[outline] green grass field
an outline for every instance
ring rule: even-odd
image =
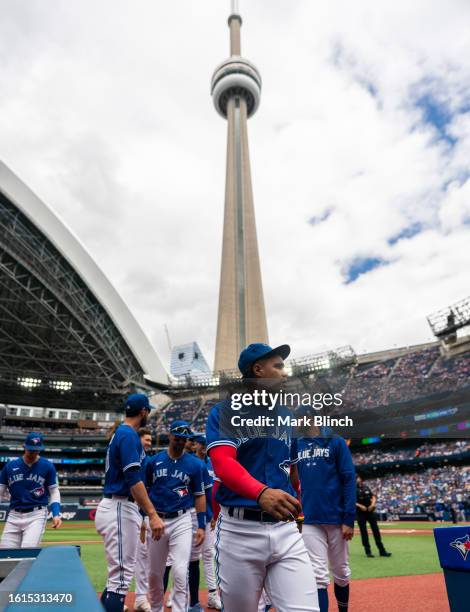
[[[361,544],[360,537],[356,534],[353,539],[350,550],[350,559],[353,579],[407,575],[431,573],[440,571],[437,555],[432,534],[384,534],[383,539],[386,547],[392,554],[392,558],[382,558],[378,556],[372,559],[366,558]],[[106,578],[106,574],[103,545],[100,536],[96,533],[93,522],[66,523],[58,532],[48,526],[43,541],[44,546],[67,542],[75,544],[80,544],[82,560],[93,584],[97,591],[102,590]],[[430,529],[437,524],[431,523],[389,523],[380,525],[382,529],[421,530]],[[373,540],[370,535],[374,554],[377,554]]]

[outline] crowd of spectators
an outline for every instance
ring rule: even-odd
[[[64,434],[69,436],[72,435],[104,435],[108,431],[108,427],[104,428],[80,428],[76,427],[64,428],[54,428],[44,427],[40,424],[33,424],[28,428],[17,426],[0,426],[0,433],[16,433],[27,434],[32,430],[37,429],[44,434]]]
[[[389,462],[414,460],[432,457],[448,457],[464,453],[470,451],[470,442],[466,440],[454,440],[436,443],[424,443],[417,447],[402,449],[389,449],[385,450],[378,448],[372,449],[366,452],[353,452],[353,460],[356,465],[368,465],[379,464]]]
[[[209,413],[212,408],[219,400],[215,398],[206,400],[196,418],[193,422],[192,426],[195,431],[204,431],[205,429],[207,419]]]
[[[83,470],[69,470],[71,471],[58,470],[57,474],[60,479],[100,479],[104,478],[104,470],[90,469]]]
[[[173,420],[180,419],[186,420],[191,423],[199,409],[201,401],[199,397],[192,399],[185,399],[175,400],[165,407],[159,415],[154,419],[153,419],[151,424],[154,430],[154,434],[168,434],[170,424]]]
[[[426,397],[435,393],[445,391],[454,391],[470,384],[470,352],[448,358],[440,356],[438,347],[430,347],[401,357],[373,364],[361,364],[353,368],[349,379],[343,389],[343,397],[345,404],[352,408],[360,409],[369,408]]]
[[[452,520],[452,510],[457,514],[457,520],[468,520],[470,516],[470,466],[447,466],[438,468],[432,468],[414,473],[392,473],[380,478],[370,479],[365,481],[377,497],[377,513],[386,513],[389,519],[399,514],[426,513],[436,520]]]

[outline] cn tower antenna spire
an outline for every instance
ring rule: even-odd
[[[231,56],[241,56],[241,41],[240,30],[242,23],[241,17],[239,13],[238,0],[231,0],[231,12],[228,21],[229,26],[230,30],[230,52]]]

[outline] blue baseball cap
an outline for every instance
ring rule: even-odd
[[[206,445],[206,437],[204,434],[200,433],[195,433],[194,436],[194,441],[201,444]]]
[[[241,351],[238,362],[238,367],[242,375],[248,375],[252,365],[258,360],[274,356],[279,356],[283,359],[286,359],[290,353],[290,346],[286,344],[273,348],[265,343],[252,343]]]
[[[24,449],[32,451],[42,451],[46,448],[43,443],[43,438],[41,434],[36,432],[31,432],[26,436],[24,444]]]
[[[188,438],[193,438],[194,435],[188,422],[184,420],[176,420],[171,423],[169,430],[169,433],[179,437],[185,438],[190,439]]]
[[[135,393],[129,395],[126,400],[125,405],[126,414],[129,416],[134,416],[138,415],[141,410],[145,409],[149,411],[154,407],[150,405],[147,395],[140,393]]]

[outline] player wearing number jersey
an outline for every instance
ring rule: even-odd
[[[111,439],[107,450],[104,495],[97,508],[95,519],[96,530],[103,536],[108,572],[106,587],[102,593],[101,602],[107,612],[123,612],[125,597],[134,574],[137,547],[142,519],[139,507],[149,516],[149,524],[153,538],[158,539],[163,534],[164,524],[158,516],[142,481],[141,464],[145,454],[137,430],[146,424],[151,407],[145,394],[130,394],[125,403],[126,416],[123,424],[119,425]]]
[[[297,474],[300,482],[302,506],[304,517],[302,533],[315,573],[320,607],[320,612],[327,612],[328,604],[329,566],[334,580],[334,591],[340,612],[347,612],[349,597],[349,583],[351,571],[349,565],[349,541],[353,536],[356,503],[355,480],[355,471],[350,451],[344,439],[335,435],[327,435],[317,427],[313,426],[306,432],[308,436],[299,438],[297,442],[297,461],[293,471],[293,479],[296,480]],[[300,409],[299,413],[306,413],[306,409]]]
[[[47,507],[49,502],[52,514],[53,527],[58,529],[61,525],[60,510],[60,493],[58,487],[56,471],[52,463],[38,454],[44,450],[43,438],[39,433],[32,432],[26,436],[24,447],[24,453],[22,457],[9,461],[0,472],[0,499],[6,497],[8,491],[10,495],[10,509],[0,543],[1,548],[29,548],[38,546],[45,529],[48,514]]]
[[[301,508],[289,479],[290,465],[297,455],[296,443],[289,426],[273,435],[263,437],[254,431],[252,435],[231,433],[227,425],[234,414],[245,415],[253,404],[254,390],[275,391],[280,389],[287,377],[283,362],[291,350],[286,344],[274,349],[262,343],[248,345],[241,353],[238,364],[247,388],[253,392],[251,397],[242,395],[242,406],[240,412],[233,412],[231,398],[216,405],[209,414],[206,429],[207,448],[216,474],[221,483],[215,496],[221,507],[216,528],[216,567],[223,609],[227,612],[257,612],[261,594],[264,587],[274,607],[283,612],[318,612],[317,592],[313,570],[304,543],[295,522]],[[277,414],[282,417],[291,415],[286,407],[277,406]],[[268,416],[268,408],[262,405],[257,412]]]
[[[171,554],[173,578],[172,612],[188,612],[188,588],[187,579],[192,543],[192,524],[190,510],[195,505],[197,521],[196,545],[202,544],[204,538],[206,506],[202,478],[202,469],[200,460],[184,451],[186,440],[193,436],[187,421],[173,421],[169,431],[169,448],[157,454],[147,461],[145,478],[150,497],[158,512],[165,522],[165,535],[157,542],[151,542],[149,548],[149,596],[152,612],[161,612],[164,598],[164,585],[163,581],[168,555]]]

